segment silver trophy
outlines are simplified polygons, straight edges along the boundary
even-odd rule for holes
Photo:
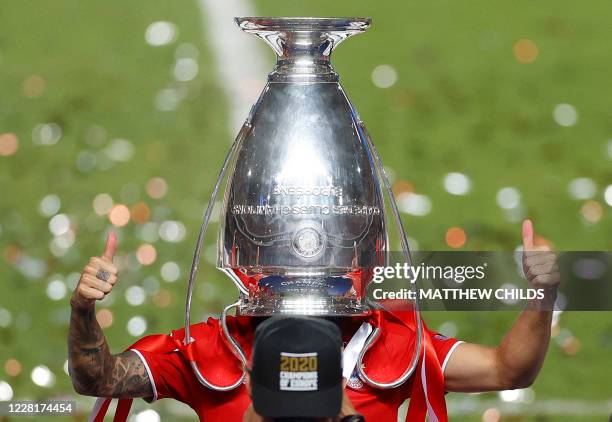
[[[203,242],[210,217],[221,187],[225,183],[219,219],[217,267],[233,281],[239,292],[239,300],[225,308],[221,317],[221,326],[237,357],[246,365],[245,355],[230,334],[225,321],[228,311],[235,307],[240,315],[261,316],[289,314],[336,316],[367,314],[371,307],[366,298],[366,290],[372,278],[374,267],[387,265],[393,240],[403,250],[405,261],[410,262],[409,249],[390,186],[369,135],[342,87],[330,61],[331,52],[348,37],[364,32],[370,25],[370,18],[278,18],[246,17],[234,19],[240,28],[265,40],[277,55],[277,62],[262,93],[245,121],[224,162],[201,226],[190,274],[186,306],[185,339],[189,342],[191,301]],[[361,358],[380,333],[375,329],[366,343],[357,367],[363,380],[370,385],[380,388],[393,388],[406,381],[415,368],[421,341],[420,317],[416,306],[417,345],[412,363],[398,380],[383,384],[370,379],[361,368]],[[193,361],[193,369],[200,382],[210,388],[222,391],[230,390],[240,385],[244,377],[227,386],[214,385],[207,381]]]

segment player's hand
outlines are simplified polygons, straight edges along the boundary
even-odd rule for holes
[[[113,259],[117,246],[117,235],[112,231],[108,236],[104,252],[102,256],[98,257],[91,257],[81,274],[79,282],[72,296],[71,303],[73,307],[81,309],[89,309],[94,307],[96,300],[101,300],[110,292],[117,281],[118,268],[113,264]]]
[[[552,251],[548,245],[534,245],[534,231],[532,222],[529,220],[525,220],[522,226],[523,248],[523,256],[522,260],[524,273],[526,277],[535,288],[556,288],[560,281],[560,274],[556,254]]]

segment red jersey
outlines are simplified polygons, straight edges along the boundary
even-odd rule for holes
[[[212,383],[218,385],[230,385],[242,375],[240,363],[228,347],[217,319],[209,318],[207,322],[193,325],[191,331],[194,348],[187,353],[179,350],[184,338],[184,330],[173,331],[171,336],[147,336],[130,348],[141,357],[148,371],[154,394],[153,400],[168,398],[179,400],[193,408],[201,421],[241,422],[250,401],[245,384],[229,392],[214,391],[202,385],[195,376],[189,361],[195,359],[203,376]],[[378,321],[373,323],[381,327],[381,335],[366,354],[363,362],[365,372],[375,381],[388,382],[398,378],[407,368],[413,355],[415,339],[414,330],[409,330],[405,322],[388,312],[377,312]],[[385,390],[366,386],[354,371],[347,384],[347,393],[356,410],[370,421],[397,421],[398,408],[411,395],[416,376],[425,376],[424,359],[422,369],[420,364],[409,380],[398,388]],[[257,319],[248,317],[228,317],[227,322],[230,332],[250,360],[254,330]],[[437,359],[438,368],[443,370],[452,352],[460,342],[428,330],[424,326],[424,337],[433,348],[432,359]],[[371,317],[340,318],[340,324],[346,344],[361,325]],[[150,346],[152,340],[160,345]],[[425,407],[426,412],[430,406],[429,401]],[[418,400],[425,401],[426,394]]]

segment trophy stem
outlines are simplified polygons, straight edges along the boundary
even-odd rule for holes
[[[241,17],[234,20],[243,31],[256,35],[263,39],[275,52],[277,56],[277,63],[267,79],[271,82],[337,82],[340,78],[331,65],[330,56],[333,50],[343,41],[351,36],[364,32],[371,24],[371,18],[279,18],[257,17]]]

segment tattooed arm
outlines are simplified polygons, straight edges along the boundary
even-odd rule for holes
[[[93,307],[86,309],[78,308],[73,303],[70,326],[69,339],[69,351],[70,373],[75,390],[80,394],[103,397],[153,397],[152,387],[145,368],[140,358],[136,353],[129,351],[114,355],[111,354],[102,330],[95,318],[95,311]]]
[[[90,260],[83,273],[71,300],[72,309],[68,341],[70,374],[75,390],[80,394],[103,397],[112,397],[129,398],[153,396],[153,389],[144,364],[136,353],[129,351],[114,355],[111,354],[102,330],[96,319],[95,310],[95,301],[104,298],[112,289],[117,280],[117,270],[112,261],[117,242],[115,234],[110,233],[104,254],[101,258],[95,257]],[[101,271],[106,273],[101,276],[109,280],[104,281],[95,276]]]

